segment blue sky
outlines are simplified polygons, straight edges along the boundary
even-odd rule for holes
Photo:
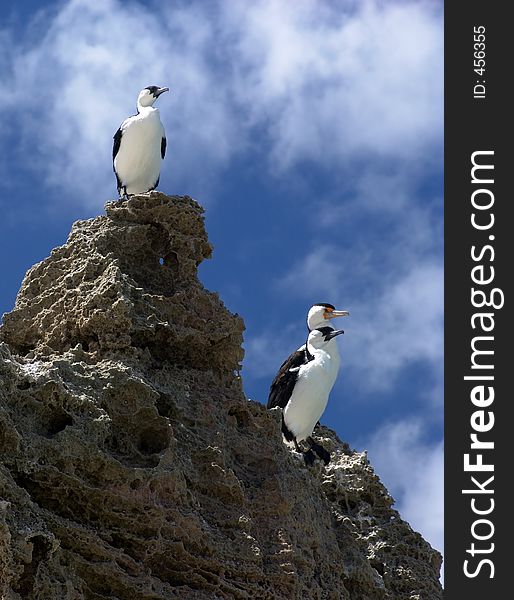
[[[266,403],[269,384],[282,360],[305,339],[305,315],[311,303],[330,302],[351,314],[340,322],[346,333],[339,341],[343,364],[323,421],[358,450],[367,449],[377,471],[391,491],[403,516],[439,550],[443,547],[442,521],[443,463],[443,42],[442,3],[431,1],[320,1],[129,2],[90,0],[34,2],[6,2],[0,32],[0,97],[4,117],[0,123],[0,266],[3,284],[0,290],[0,313],[10,310],[26,270],[66,240],[72,221],[101,214],[105,201],[116,197],[115,181],[111,168],[112,135],[125,117],[133,113],[138,90],[153,83],[173,90],[158,100],[168,139],[168,154],[163,165],[160,189],[169,194],[190,194],[206,207],[206,221],[215,256],[200,267],[200,277],[208,289],[218,291],[229,309],[242,315],[246,324],[243,382],[249,398]]]

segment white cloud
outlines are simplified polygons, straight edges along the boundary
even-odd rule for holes
[[[267,131],[269,146],[260,148],[270,170],[284,169],[308,158],[320,164],[372,155],[387,155],[390,159],[419,157],[438,138],[442,119],[442,30],[440,9],[426,3],[341,2],[333,5],[311,0],[289,3],[265,0],[251,4],[237,0],[227,3],[151,7],[132,2],[71,0],[56,12],[38,15],[33,34],[20,41],[7,29],[0,31],[0,44],[8,53],[1,66],[6,75],[1,91],[4,104],[9,107],[12,126],[23,128],[23,162],[36,170],[44,182],[88,204],[113,195],[115,181],[110,168],[111,136],[124,117],[132,113],[138,89],[151,83],[167,85],[174,91],[159,101],[169,136],[169,158],[164,169],[163,182],[172,182],[176,189],[193,192],[212,184],[231,158],[255,142],[254,131]],[[89,196],[93,180],[96,192]]]
[[[444,547],[444,465],[443,442],[429,443],[424,441],[424,426],[420,420],[413,419],[384,425],[360,446],[368,448],[369,457],[376,471],[397,502],[397,507],[403,519],[410,523],[415,530],[419,531],[432,546],[442,552]]]
[[[265,123],[273,145],[273,159],[283,166],[305,159],[320,161],[348,159],[373,154],[407,158],[417,155],[439,139],[442,122],[442,46],[443,40],[440,9],[424,2],[407,4],[368,1],[358,4],[351,2],[331,4],[305,0],[293,3],[267,0],[250,5],[245,2],[230,3],[226,9],[227,21],[234,35],[236,54],[240,57],[236,67],[240,84],[236,86],[237,97],[248,109],[255,123]]]
[[[384,289],[379,296],[367,303],[363,297],[361,305],[356,304],[352,326],[355,335],[347,341],[346,355],[348,363],[367,374],[367,383],[379,387],[388,387],[403,368],[417,361],[427,361],[435,370],[442,363],[443,347],[443,270],[441,264],[425,263],[415,267],[403,277]]]

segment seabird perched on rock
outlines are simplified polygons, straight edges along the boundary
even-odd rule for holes
[[[126,119],[114,135],[113,154],[113,169],[116,176],[118,193],[120,197],[149,192],[157,187],[159,182],[161,162],[165,155],[166,149],[166,142],[165,131],[160,119],[159,110],[153,106],[158,97],[163,93],[170,90],[166,87],[149,86],[140,91],[137,101],[137,114]]]
[[[317,454],[327,465],[330,460],[330,453],[324,448],[313,440],[311,436],[313,429],[326,408],[328,398],[336,379],[339,370],[340,358],[334,338],[345,332],[328,327],[322,327],[311,330],[307,340],[305,354],[305,362],[298,366],[289,368],[279,375],[274,382],[270,394],[274,396],[275,405],[283,407],[282,422],[282,433],[287,441],[294,441],[296,450],[303,454],[305,462],[310,465],[314,463]],[[305,452],[298,444],[305,441],[309,448]]]
[[[308,313],[307,322],[309,333],[307,343],[291,354],[281,366],[270,387],[270,391],[267,405],[268,409],[278,406],[283,409],[282,422],[282,431],[286,440],[295,442],[296,449],[303,453],[307,463],[311,465],[315,457],[310,449],[314,450],[328,465],[330,455],[323,447],[315,443],[310,436],[324,410],[337,375],[340,361],[338,347],[334,338],[344,330],[336,330],[328,324],[328,320],[341,316],[349,316],[348,310],[337,311],[332,304],[320,303],[312,306]],[[309,446],[309,452],[302,452],[297,443],[305,439]],[[299,419],[308,422],[306,429],[299,428],[297,421]],[[297,389],[297,383],[307,381],[308,384],[301,383],[301,387]],[[295,388],[294,403],[290,405]],[[312,415],[317,415],[314,421],[310,422]],[[303,408],[311,403],[311,408]],[[316,384],[312,385],[315,380],[319,380]],[[298,416],[303,410],[303,416]]]

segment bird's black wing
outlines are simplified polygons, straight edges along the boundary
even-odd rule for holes
[[[164,159],[166,151],[166,146],[167,142],[166,137],[163,137],[161,141],[161,155],[162,159]]]
[[[267,406],[268,410],[277,406],[284,408],[289,400],[295,385],[298,375],[298,371],[301,366],[310,360],[306,353],[305,346],[290,355],[281,366],[270,387],[270,391]]]
[[[116,132],[114,136],[113,137],[114,142],[113,145],[113,152],[112,154],[113,162],[119,150],[121,142],[122,134],[122,128],[120,127]]]

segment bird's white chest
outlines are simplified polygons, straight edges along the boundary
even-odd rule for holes
[[[155,110],[154,112],[146,114],[139,114],[127,120],[122,127],[123,136],[121,141],[125,141],[127,146],[132,142],[147,144],[155,144],[160,152],[160,141],[164,134],[164,129],[159,117],[159,113]]]
[[[126,120],[122,126],[122,135],[119,150],[114,162],[115,169],[120,179],[127,189],[128,193],[144,192],[154,186],[159,176],[161,163],[161,143],[164,136],[164,129],[156,109],[151,112],[137,115]]]
[[[284,420],[287,427],[295,436],[298,441],[305,439],[310,436],[315,425],[325,410],[330,392],[335,382],[339,368],[339,356],[336,351],[333,356],[324,351],[316,351],[314,360],[307,363],[300,368],[296,384],[290,399],[284,410]]]

